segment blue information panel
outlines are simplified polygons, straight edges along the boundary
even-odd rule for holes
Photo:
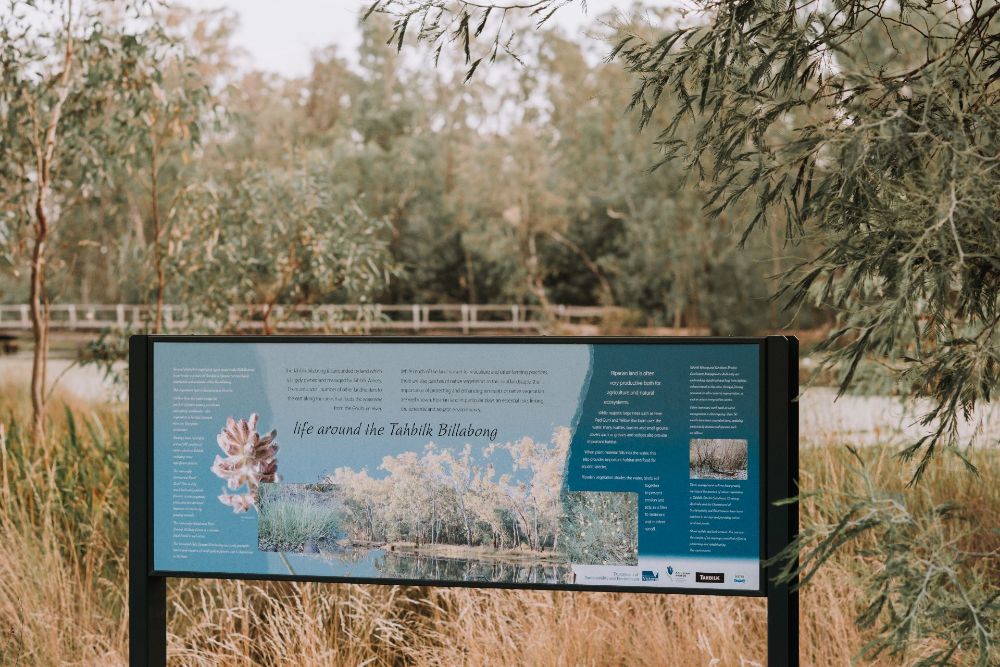
[[[235,342],[163,340],[152,342],[152,464],[153,570],[159,574],[205,574],[510,586],[667,589],[762,594],[762,341],[613,343],[595,342]]]

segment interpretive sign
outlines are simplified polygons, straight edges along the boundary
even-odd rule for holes
[[[769,596],[771,616],[798,619],[794,594],[770,581],[764,563],[790,541],[798,524],[795,506],[771,504],[795,493],[797,342],[786,338],[415,338],[135,336],[131,341],[132,511],[133,616],[133,663],[156,662],[164,652],[161,602],[163,578],[196,576],[462,586]],[[786,619],[780,649],[790,665],[792,630]]]

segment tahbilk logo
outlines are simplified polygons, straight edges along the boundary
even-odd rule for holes
[[[644,570],[641,574],[642,581],[658,581],[658,575],[655,571]]]

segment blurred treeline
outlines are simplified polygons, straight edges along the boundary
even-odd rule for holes
[[[771,278],[794,262],[781,229],[753,235],[741,250],[738,238],[747,221],[705,214],[703,197],[678,162],[650,170],[660,155],[654,132],[637,133],[637,119],[626,110],[635,85],[619,64],[601,60],[603,47],[584,35],[575,40],[553,30],[527,31],[519,55],[530,67],[506,59],[466,83],[462,64],[401,54],[384,40],[392,30],[376,16],[361,24],[362,40],[356,55],[331,47],[314,53],[310,75],[298,79],[245,69],[232,42],[235,17],[222,12],[200,13],[177,7],[168,9],[162,24],[172,40],[150,75],[146,97],[130,96],[140,135],[121,144],[122,156],[105,162],[102,179],[87,179],[78,199],[61,203],[59,231],[51,243],[47,299],[52,303],[185,303],[201,300],[231,303],[510,303],[618,305],[634,311],[633,324],[707,328],[721,334],[750,333],[789,325],[805,328],[821,325],[826,316],[813,310],[790,315],[767,299],[774,289]],[[0,276],[0,300],[26,302],[29,282],[15,264]],[[669,118],[674,109],[663,103],[657,113]]]

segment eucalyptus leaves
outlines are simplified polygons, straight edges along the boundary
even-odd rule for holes
[[[218,445],[226,455],[226,459],[217,454],[211,469],[213,473],[226,481],[229,491],[236,491],[246,487],[246,491],[239,493],[222,493],[218,498],[223,504],[233,508],[234,513],[243,513],[256,506],[257,494],[260,484],[278,481],[276,456],[278,449],[276,439],[277,431],[273,430],[262,436],[257,430],[259,415],[253,412],[248,419],[234,420],[231,416],[217,437]]]

